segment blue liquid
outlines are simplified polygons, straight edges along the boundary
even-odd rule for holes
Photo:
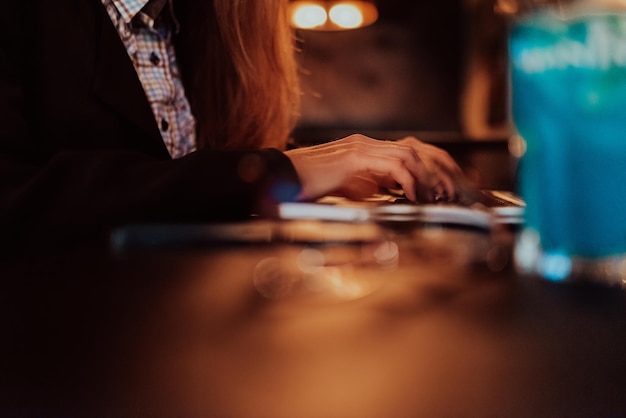
[[[525,228],[538,232],[542,253],[563,256],[578,256],[591,259],[626,254],[626,17],[618,15],[595,15],[568,21],[561,21],[538,15],[523,22],[513,29],[510,36],[511,69],[513,98],[513,116],[517,129],[526,142],[528,150],[520,162],[520,190],[527,203]]]

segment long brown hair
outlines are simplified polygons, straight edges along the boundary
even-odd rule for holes
[[[287,19],[287,0],[175,0],[175,5],[181,28],[176,40],[176,47],[186,91],[197,123],[197,142],[199,148],[232,149],[254,149],[264,147],[275,147],[283,149],[298,116],[300,95],[294,51],[293,34]]]

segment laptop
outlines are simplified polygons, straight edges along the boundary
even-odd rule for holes
[[[500,190],[477,190],[454,202],[418,203],[409,201],[402,193],[393,192],[373,195],[369,198],[356,202],[340,196],[327,196],[314,202],[304,203],[299,202],[279,204],[277,210],[277,217],[284,220],[296,220],[309,219],[346,222],[416,222],[462,225],[488,229],[495,224],[517,225],[523,222],[525,203],[519,196],[512,192]]]
[[[522,222],[525,204],[519,197],[509,191],[481,190],[457,202],[421,203],[411,202],[400,193],[379,194],[361,201],[353,201],[339,196],[328,196],[313,202],[297,202],[280,204],[276,208],[276,219],[256,219],[244,222],[205,224],[163,224],[129,225],[116,229],[111,235],[111,246],[117,252],[136,250],[217,246],[221,248],[228,245],[253,245],[279,243],[325,243],[358,244],[366,242],[375,242],[380,239],[379,224],[401,228],[410,223],[442,224],[465,227],[487,231],[495,224],[517,225]],[[284,220],[296,220],[308,222],[281,222]]]

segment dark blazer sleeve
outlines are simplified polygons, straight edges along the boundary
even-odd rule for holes
[[[37,16],[42,15],[40,30],[24,30],[24,4],[30,2],[2,0],[4,10],[0,26],[0,247],[5,254],[32,248],[81,243],[105,243],[112,227],[137,222],[193,222],[244,218],[261,210],[264,205],[294,199],[298,192],[298,178],[288,158],[278,150],[242,151],[198,151],[176,161],[169,158],[158,135],[149,135],[95,93],[101,68],[99,50],[115,49],[108,63],[122,75],[116,79],[129,85],[121,90],[136,92],[139,85],[119,40],[110,36],[115,28],[106,26],[99,0],[40,2],[36,4],[54,3],[62,9],[66,5],[91,4],[71,8],[77,15],[57,13],[57,19],[48,24],[52,10],[29,8],[31,28],[37,25]],[[48,25],[61,25],[79,17],[85,30],[80,36],[61,34]],[[51,47],[68,48],[67,52],[57,50],[59,62],[51,62]],[[146,115],[147,104],[145,97],[134,95]],[[46,31],[54,39],[42,39]],[[77,66],[81,71],[72,73]]]

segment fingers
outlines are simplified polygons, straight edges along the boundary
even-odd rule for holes
[[[382,141],[359,135],[353,135],[343,139],[319,145],[287,151],[287,155],[292,161],[301,179],[304,198],[314,198],[342,189],[347,190],[346,185],[357,176],[362,175],[377,182],[378,186],[388,187],[400,184],[407,198],[413,201],[419,200],[433,202],[437,196],[453,199],[456,193],[455,179],[462,171],[447,152],[413,138],[408,138],[398,141]]]
[[[454,159],[444,150],[431,144],[427,144],[413,137],[408,137],[397,141],[403,144],[413,147],[423,160],[430,170],[435,171],[441,170],[449,176],[454,177],[463,176],[463,172]]]
[[[462,170],[453,158],[444,150],[431,144],[424,143],[413,137],[407,137],[397,142],[413,147],[421,156],[423,156],[427,163],[429,162],[451,175],[462,175]]]
[[[359,138],[352,142],[352,147],[360,152],[359,160],[366,164],[365,169],[370,172],[379,174],[380,179],[388,178],[381,184],[391,184],[390,180],[400,184],[407,198],[414,201],[418,200],[432,202],[436,194],[443,195],[454,195],[454,186],[449,192],[445,190],[452,183],[443,175],[437,175],[429,170],[413,147],[396,142],[375,140],[367,137]]]
[[[358,164],[362,164],[364,169],[367,171],[386,175],[392,179],[398,184],[400,184],[408,199],[414,201],[418,199],[416,193],[418,189],[415,177],[407,168],[404,161],[401,159],[384,155],[380,155],[365,153],[354,153],[352,158],[358,158]]]
[[[423,201],[433,201],[435,195],[454,197],[455,193],[455,184],[451,175],[446,168],[440,168],[437,164],[433,164],[429,157],[421,154],[416,146],[398,141],[385,141],[377,140],[365,137],[359,138],[353,138],[353,145],[362,151],[372,155],[382,155],[401,160],[405,167],[410,172],[414,179],[416,193],[418,198]],[[450,168],[455,169],[456,164],[453,160]],[[445,160],[446,152],[442,151],[442,160]],[[405,189],[408,198],[413,194]],[[414,143],[420,141],[413,139]]]
[[[351,200],[358,201],[368,198],[380,191],[379,184],[376,180],[371,177],[360,175],[356,175],[352,177],[343,185],[333,193],[347,198]]]
[[[455,180],[449,175],[441,171],[433,173],[436,183],[433,187],[435,201],[451,201],[456,200],[458,193],[458,188]]]
[[[378,143],[377,147],[392,147],[390,154],[399,158],[403,158],[401,153],[406,153],[410,152],[413,158],[408,159],[404,159],[410,171],[415,174],[416,178],[422,186],[433,190],[434,194],[445,197],[445,200],[455,200],[458,187],[457,180],[462,177],[462,173],[461,169],[451,156],[445,151],[432,145],[424,143],[412,137],[409,137],[402,140],[394,142],[380,141],[373,140]],[[426,196],[426,200],[429,201],[429,196]]]
[[[444,150],[433,145],[424,143],[413,137],[407,137],[397,142],[413,147],[422,158],[423,162],[431,171],[436,179],[442,185],[437,189],[442,189],[442,195],[448,200],[456,200],[458,197],[458,190],[464,176],[460,167],[452,157]]]

